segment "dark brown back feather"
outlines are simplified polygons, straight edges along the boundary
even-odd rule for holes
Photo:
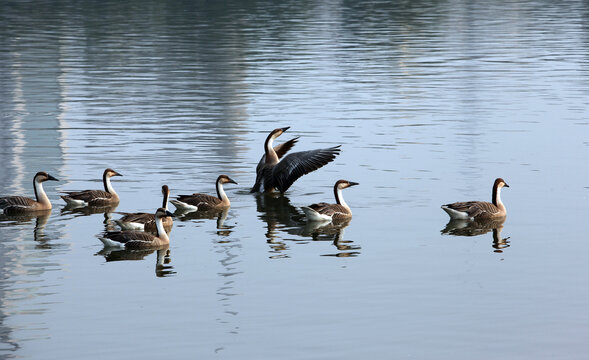
[[[66,192],[67,196],[74,199],[84,201],[90,205],[100,206],[101,205],[106,205],[112,203],[114,198],[112,194],[108,192],[101,190],[84,190],[86,191],[72,192]]]
[[[222,200],[214,196],[206,194],[195,193],[191,195],[180,195],[176,198],[182,202],[199,207],[199,210],[205,210],[220,204]]]

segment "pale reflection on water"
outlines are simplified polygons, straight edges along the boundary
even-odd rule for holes
[[[42,169],[63,180],[45,187],[54,207],[49,217],[0,218],[0,358],[88,358],[120,357],[133,347],[135,356],[145,358],[223,356],[227,358],[347,358],[392,356],[410,358],[537,358],[579,358],[588,351],[586,305],[589,294],[581,285],[588,275],[586,215],[589,211],[587,178],[589,88],[587,6],[586,2],[506,2],[270,1],[255,2],[67,2],[0,1],[0,194],[32,196],[32,175]],[[105,230],[116,230],[111,212],[151,212],[161,205],[161,184],[169,184],[172,195],[212,191],[212,180],[223,172],[243,185],[225,189],[233,206],[223,213],[180,214],[172,231],[169,251],[138,252],[104,250],[97,236]],[[268,131],[291,125],[285,137],[301,136],[294,152],[342,144],[342,152],[334,162],[296,182],[285,196],[248,194]],[[504,199],[509,217],[502,225],[450,224],[438,205],[463,199],[488,199],[488,183],[500,175],[514,186]],[[363,186],[345,196],[355,215],[347,224],[308,224],[299,207],[332,199],[332,184],[339,178],[353,178]],[[100,174],[110,166],[126,175],[113,184],[122,199],[117,209],[68,209],[58,196],[60,191],[101,187]]]

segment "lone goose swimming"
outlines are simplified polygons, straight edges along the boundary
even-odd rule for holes
[[[323,203],[317,203],[301,208],[304,212],[308,220],[313,221],[328,221],[348,219],[352,217],[352,213],[350,208],[344,200],[342,194],[342,190],[349,187],[354,186],[360,183],[352,182],[345,180],[338,180],[334,186],[334,193],[336,201],[336,204]]]
[[[170,201],[178,210],[186,212],[193,212],[199,210],[204,211],[227,208],[230,206],[230,202],[223,188],[223,184],[229,183],[238,184],[235,181],[226,175],[221,175],[217,178],[216,183],[217,197],[212,196],[207,194],[195,193],[191,195],[180,195],[175,199]]]
[[[170,240],[164,228],[163,222],[163,218],[167,216],[175,216],[171,213],[163,208],[158,208],[154,215],[157,231],[156,235],[142,231],[118,231],[105,233],[100,239],[106,247],[124,247],[128,249],[136,249],[155,248],[167,246],[169,245]]]
[[[0,197],[0,209],[5,214],[40,211],[45,210],[51,210],[52,205],[43,188],[42,183],[49,180],[56,181],[59,180],[45,172],[37,172],[33,179],[34,191],[36,200],[22,196],[16,196]]]
[[[108,206],[117,205],[119,202],[119,196],[114,190],[109,179],[113,176],[122,176],[121,174],[110,168],[106,168],[103,174],[103,179],[104,191],[100,190],[87,190],[76,192],[66,192],[67,195],[60,196],[69,206]]]
[[[492,203],[481,201],[458,202],[450,204],[442,205],[441,208],[453,219],[481,220],[502,218],[506,216],[506,209],[500,198],[500,192],[503,187],[509,187],[502,178],[497,178],[494,183],[492,193]]]
[[[258,165],[256,171],[257,176],[256,181],[250,192],[258,192],[262,187],[264,192],[270,192],[276,189],[283,194],[296,180],[302,176],[318,169],[332,161],[340,152],[340,145],[329,148],[297,152],[289,154],[283,158],[282,157],[294,144],[299,138],[292,139],[287,142],[276,147],[272,146],[274,140],[285,132],[289,127],[274,129],[268,136],[265,142],[264,147],[265,153]]]
[[[156,229],[155,216],[151,213],[139,212],[137,213],[122,213],[124,216],[114,221],[124,230],[143,230],[155,233]],[[164,210],[168,210],[168,200],[170,192],[169,188],[166,184],[162,186],[163,203],[162,207]],[[164,217],[163,222],[164,228],[169,232],[173,225],[173,221],[171,217]]]

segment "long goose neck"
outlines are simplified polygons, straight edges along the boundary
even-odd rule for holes
[[[169,192],[167,191],[165,191],[163,195],[163,203],[162,208],[165,208],[163,209],[168,210],[168,204]]]
[[[37,202],[42,204],[50,209],[52,205],[51,204],[48,197],[45,192],[43,187],[42,182],[37,181],[36,178],[33,180],[35,196]]]
[[[220,178],[216,183],[216,189],[218,198],[221,199],[224,204],[230,204],[230,202],[225,192],[222,184]]]
[[[163,223],[163,218],[159,217],[157,217],[155,218],[157,233],[157,237],[161,239],[165,242],[169,243],[169,238],[165,230]]]
[[[265,142],[265,163],[268,164],[275,164],[279,162],[279,160],[278,156],[274,150],[273,147],[274,136],[272,134],[267,137],[267,138]]]
[[[111,194],[116,197],[117,196],[118,196],[111,184],[110,177],[105,174],[103,176],[103,183],[105,191]]]
[[[348,206],[343,197],[342,191],[343,190],[336,185],[334,187],[334,193],[336,201],[337,204],[342,206],[349,210],[350,210],[349,206]]]
[[[500,198],[501,189],[498,185],[494,185],[493,189],[492,198],[492,203],[496,206],[501,209],[505,209],[505,207]]]

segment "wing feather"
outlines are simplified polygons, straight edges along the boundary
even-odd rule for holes
[[[206,194],[195,193],[191,195],[180,195],[176,198],[180,201],[190,205],[197,206],[200,210],[205,210],[209,207],[213,207],[221,203],[223,201],[216,197]]]
[[[113,197],[111,193],[101,190],[84,190],[86,191],[72,192],[66,192],[66,196],[73,199],[78,200],[84,201],[90,205],[97,205],[108,204],[112,201]]]
[[[493,204],[488,202],[478,201],[471,201],[467,202],[460,202],[444,205],[447,207],[454,210],[467,213],[470,217],[491,216],[496,214],[500,212],[499,208]]]
[[[8,209],[12,210],[25,209],[29,208],[35,205],[36,201],[30,198],[22,196],[11,196],[7,197],[0,198],[0,209],[6,210]]]
[[[288,155],[272,168],[271,185],[283,193],[300,177],[320,168],[330,162],[333,161],[340,151],[340,145],[329,148],[305,151],[292,153]]]
[[[314,204],[307,206],[314,210],[323,215],[329,216],[333,218],[342,217],[349,217],[349,213],[347,209],[343,206],[338,204],[331,204],[323,202],[321,203]]]
[[[155,215],[152,213],[145,213],[141,212],[137,213],[124,213],[122,212],[118,214],[120,214],[125,215],[119,219],[119,221],[124,222],[129,222],[145,224],[145,223],[156,220],[155,219]]]

